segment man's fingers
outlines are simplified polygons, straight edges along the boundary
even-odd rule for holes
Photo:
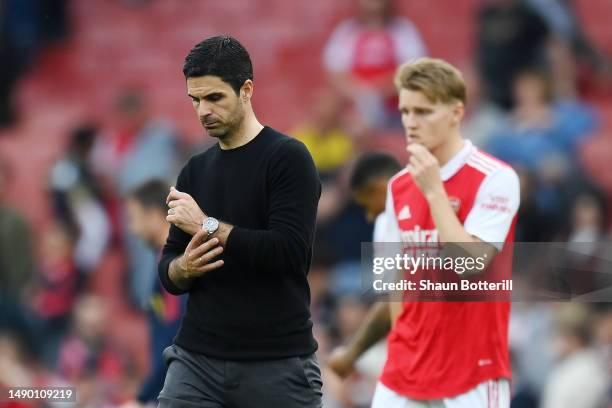
[[[208,233],[202,229],[200,229],[192,238],[187,247],[185,252],[188,254],[194,249],[198,247],[204,236],[204,235]]]
[[[184,199],[171,199],[167,204],[169,208],[174,208],[181,205],[185,205],[186,204],[186,200]]]
[[[166,221],[167,221],[175,226],[180,228],[178,224],[181,219],[179,215],[175,213],[170,215],[170,214],[166,216]]]
[[[423,145],[416,143],[410,143],[406,148],[407,151],[412,154],[422,154],[425,152],[427,152],[427,150]]]
[[[207,264],[201,267],[196,269],[196,270],[199,274],[198,276],[202,274],[221,267],[222,265],[223,267],[224,262],[223,260],[219,260],[212,263]]]
[[[423,146],[418,144],[412,144],[407,147],[407,151],[410,153],[410,158],[415,160],[423,166],[425,166],[437,164],[437,160],[430,151]]]
[[[166,201],[169,203],[170,201],[175,200],[182,198],[180,195],[181,193],[176,190],[171,190],[168,196]]]
[[[429,152],[422,146],[418,145],[412,145],[408,146],[407,150],[410,154],[409,160],[415,160],[421,163],[425,161],[426,161]]]
[[[212,263],[208,264],[202,268],[204,271],[205,272],[216,269],[224,265],[224,261],[223,260],[219,260]]]
[[[411,155],[409,159],[410,164],[414,167],[417,168],[418,168],[424,165],[424,161],[423,158],[418,157],[415,155]]]
[[[194,269],[196,269],[204,266],[211,262],[212,260],[218,256],[223,252],[223,248],[222,247],[218,247],[198,257],[193,260]]]
[[[179,200],[177,199],[192,197],[188,194],[180,191],[175,189],[176,188],[171,187],[170,192],[167,197],[166,202],[167,203],[168,203],[172,200]]]
[[[191,259],[195,260],[204,256],[207,254],[220,249],[222,252],[223,248],[221,247],[216,247],[219,243],[218,238],[214,238],[207,241],[201,245],[193,249],[190,254]]]
[[[222,247],[218,247],[211,250],[196,258],[194,258],[194,264],[196,268],[207,264],[214,258],[218,256],[223,252],[223,248]]]
[[[415,159],[411,157],[408,164],[407,168],[409,168],[409,172],[414,176],[419,174],[421,171],[423,167],[422,163]]]

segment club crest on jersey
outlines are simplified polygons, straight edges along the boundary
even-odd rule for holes
[[[450,204],[455,213],[458,214],[461,205],[461,201],[458,197],[450,196],[449,199]]]

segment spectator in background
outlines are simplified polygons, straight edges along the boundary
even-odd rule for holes
[[[19,77],[21,71],[18,65],[17,51],[12,43],[9,42],[4,31],[3,21],[0,25],[0,61],[4,61],[0,66],[0,128],[12,125],[16,118],[16,115],[13,96],[17,78]],[[3,18],[1,9],[0,11],[0,19]],[[0,3],[1,8],[2,3]]]
[[[8,163],[0,156],[0,290],[2,294],[0,298],[18,296],[31,277],[34,270],[31,235],[26,220],[5,201],[5,195],[10,189],[9,181],[12,177],[11,170]]]
[[[512,395],[511,408],[537,408],[542,389],[554,362],[555,356],[551,346],[554,342],[554,307],[551,302],[512,302],[509,330],[509,339],[512,362]],[[521,246],[520,250],[515,245],[515,252],[521,252],[524,256],[525,246]],[[516,281],[515,275],[512,282]]]
[[[170,178],[177,173],[178,154],[177,143],[173,130],[165,123],[152,118],[143,93],[133,90],[126,90],[119,97],[116,103],[117,132],[109,135],[98,144],[94,153],[95,163],[98,171],[106,180],[106,189],[110,195],[117,191],[120,195],[114,199],[123,198],[136,187],[146,181],[154,178],[161,179]],[[156,267],[155,254],[139,240],[127,231],[124,211],[118,200],[111,205],[111,212],[114,216],[115,232],[124,237],[129,257],[129,274],[131,281],[130,295],[135,303],[142,307],[148,302],[148,298],[156,278],[145,272]]]
[[[597,243],[603,241],[606,235],[608,220],[608,208],[606,199],[604,194],[596,188],[585,186],[579,191],[574,196],[570,213],[570,219],[571,221],[569,233],[563,239],[571,244],[574,243]]]
[[[24,73],[35,53],[38,43],[38,14],[37,0],[5,0],[0,3],[0,61],[3,61],[0,65],[0,128],[12,125],[17,118],[17,113],[14,104],[14,91],[17,79]]]
[[[610,287],[612,280],[610,276],[610,259],[606,256],[610,251],[610,243],[606,238],[608,217],[607,204],[604,194],[594,187],[585,187],[573,194],[569,214],[569,226],[564,234],[560,235],[555,241],[567,242],[561,257],[556,257],[558,269],[563,271],[564,278],[573,295],[590,295],[602,288]]]
[[[480,148],[484,148],[492,134],[505,119],[505,112],[494,103],[487,99],[486,95],[484,95],[483,85],[478,75],[473,66],[466,66],[463,70],[466,87],[466,92],[470,99],[466,107],[466,118],[463,123],[462,128],[462,133],[476,146]]]
[[[520,182],[520,199],[521,205],[519,209],[515,233],[516,242],[541,242],[551,240],[553,236],[559,232],[560,226],[554,223],[550,215],[543,211],[538,205],[536,196],[538,187],[537,182],[533,173],[519,166],[516,169]],[[514,258],[517,263],[522,260]]]
[[[109,176],[122,197],[139,185],[152,178],[162,178],[176,172],[176,161],[177,143],[173,129],[168,123],[153,118],[143,92],[133,89],[129,89],[122,92],[117,98],[115,107],[116,131],[103,138],[96,148],[94,157],[99,170],[104,176]]]
[[[371,222],[384,222],[384,214],[387,192],[387,185],[390,178],[401,170],[402,168],[398,161],[390,154],[378,152],[370,152],[362,155],[355,164],[350,180],[350,185],[353,198],[364,209],[367,219]],[[375,230],[374,241],[381,241],[383,237],[377,235]]]
[[[544,55],[549,36],[549,28],[543,19],[519,0],[487,0],[480,9],[477,16],[477,33],[476,44],[477,66],[488,99],[503,109],[509,111],[513,106],[512,84],[517,73],[526,68],[545,64]]]
[[[79,406],[88,407],[104,407],[109,403],[119,403],[124,397],[122,388],[125,378],[128,362],[124,355],[109,341],[108,332],[110,317],[109,305],[101,298],[94,295],[84,295],[77,302],[74,308],[72,333],[65,338],[61,344],[57,369],[58,375],[70,384],[75,387],[79,402]]]
[[[392,79],[397,66],[407,60],[420,57],[426,54],[425,46],[418,30],[411,21],[404,17],[397,16],[393,8],[392,0],[356,0],[358,11],[357,17],[341,22],[332,34],[325,47],[323,57],[325,67],[330,74],[332,83],[341,94],[351,100],[367,126],[371,128],[400,127],[401,123],[397,111],[397,98]]]
[[[594,314],[594,326],[593,330],[594,334],[594,346],[607,373],[607,378],[612,378],[612,303],[602,303],[595,304],[596,310]],[[609,400],[612,400],[612,383],[608,382],[608,392]],[[609,260],[607,264],[611,264]]]
[[[592,313],[584,304],[576,303],[568,303],[560,307],[557,321],[558,337],[558,352],[560,360],[556,367],[552,370],[545,387],[541,404],[541,408],[597,408],[606,406],[608,400],[607,391],[609,380],[607,371],[597,355],[591,345],[592,333],[591,323]]]
[[[0,128],[12,125],[17,118],[16,108],[14,102],[14,90],[17,81],[35,60],[37,54],[45,45],[65,39],[68,31],[68,24],[66,0],[5,0],[0,2],[0,66]]]
[[[555,82],[565,83],[570,86],[562,90],[565,96],[575,96],[577,74],[574,60],[580,66],[588,69],[588,74],[604,74],[606,70],[610,68],[609,63],[606,58],[589,39],[581,26],[579,17],[575,9],[574,0],[525,0],[527,4],[545,20],[552,31],[557,42],[556,47],[563,47],[555,52],[566,54],[571,58],[559,61],[553,61],[551,68],[556,73]]]
[[[77,293],[77,272],[74,260],[75,245],[77,240],[77,233],[70,225],[55,221],[44,233],[41,240],[39,271],[37,278],[33,284],[33,294],[30,306],[37,319],[38,333],[37,339],[40,343],[42,358],[46,365],[51,368],[56,366],[60,341],[64,337],[69,326],[70,316]]]
[[[82,277],[88,275],[99,263],[110,240],[110,222],[104,205],[102,189],[94,173],[91,161],[91,156],[97,133],[95,126],[87,124],[73,130],[67,152],[52,168],[50,174],[49,186],[55,215],[59,221],[77,231],[78,237],[74,253],[74,262]]]
[[[335,397],[345,406],[363,408],[370,407],[372,398],[378,378],[382,370],[386,353],[386,347],[384,342],[377,342],[361,356],[350,376],[337,388]],[[357,294],[348,295],[339,296],[335,315],[338,344],[346,344],[361,329],[361,325],[368,313],[368,305],[361,301]],[[383,302],[384,307],[389,305]]]
[[[35,269],[31,233],[26,221],[21,214],[10,206],[6,201],[6,194],[10,189],[9,182],[12,178],[10,167],[4,159],[0,156],[0,328],[10,328],[22,330],[28,330],[23,314],[22,303],[22,296],[32,277]]]
[[[68,8],[69,0],[38,0],[40,11],[40,24],[41,40],[48,44],[56,43],[66,39],[70,30]]]
[[[3,391],[3,397],[0,403],[0,408],[44,408],[48,406],[41,401],[32,399],[19,401],[15,400],[11,401],[7,398],[6,389],[8,388],[27,387],[32,388],[36,387],[43,388],[62,386],[67,388],[70,384],[59,383],[57,378],[41,366],[35,357],[35,353],[25,345],[29,343],[22,333],[6,332],[0,332],[0,387]]]
[[[124,404],[122,408],[138,408],[146,404],[156,404],[158,395],[163,386],[166,373],[166,366],[162,359],[162,353],[165,348],[171,345],[174,337],[178,331],[181,319],[185,309],[187,296],[178,297],[171,295],[164,289],[156,278],[153,291],[149,297],[148,312],[150,347],[149,359],[151,366],[148,376],[141,387],[136,400]],[[128,195],[127,204],[130,231],[158,253],[160,253],[167,238],[170,224],[166,221],[167,210],[166,199],[170,187],[165,182],[158,180],[152,180],[138,187]],[[156,276],[158,271],[154,268],[147,272]]]
[[[535,197],[538,208],[552,217],[553,225],[564,226],[569,203],[567,197],[574,188],[581,183],[581,168],[576,158],[579,147],[594,129],[596,124],[595,116],[590,109],[575,102],[555,100],[550,76],[547,71],[529,68],[518,73],[513,84],[514,97],[516,105],[510,114],[508,121],[503,122],[490,138],[486,150],[497,157],[534,174],[536,184]]]
[[[343,121],[343,116],[345,104],[340,96],[332,91],[322,90],[319,91],[313,104],[313,114],[310,120],[294,129],[290,134],[304,143],[308,149],[323,180],[331,176],[350,159],[353,153],[354,145],[351,135]]]
[[[348,378],[347,382],[338,382],[337,378],[331,378],[332,389],[338,400],[346,402],[353,406],[369,406],[375,385],[382,370],[382,364],[386,351],[385,345],[380,341],[385,338],[390,328],[390,311],[388,302],[376,302],[366,315],[365,304],[356,302],[355,298],[341,292],[337,294],[340,300],[337,313],[338,343],[347,345],[335,350],[328,359],[327,368],[341,379]],[[386,242],[389,238],[384,236],[386,217],[384,213],[387,195],[387,185],[390,178],[401,170],[401,166],[393,156],[385,153],[373,152],[363,154],[354,165],[350,179],[350,185],[353,198],[366,213],[366,218],[371,222],[376,220],[372,242]],[[337,285],[336,291],[342,289],[342,285]],[[359,276],[353,277],[360,281]]]

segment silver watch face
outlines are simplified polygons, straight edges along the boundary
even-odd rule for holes
[[[219,223],[217,219],[213,217],[208,217],[203,223],[203,229],[209,233],[210,234],[215,233],[219,226]]]

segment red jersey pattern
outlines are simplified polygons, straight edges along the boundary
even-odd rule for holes
[[[381,379],[383,384],[397,393],[414,399],[427,400],[452,397],[468,391],[487,379],[511,378],[508,349],[508,327],[510,307],[509,302],[406,302],[388,338],[388,356]],[[500,251],[492,262],[491,267],[511,268],[511,244],[514,239],[514,227],[519,201],[519,185],[517,175],[508,165],[481,152],[467,140],[461,151],[441,168],[441,176],[451,204],[468,233],[496,246]],[[407,171],[402,171],[389,181],[386,214],[388,240],[418,243],[438,242],[438,233],[425,198]]]

